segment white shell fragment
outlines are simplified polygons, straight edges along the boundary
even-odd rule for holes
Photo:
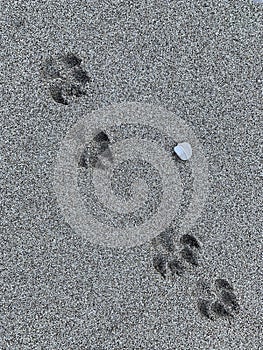
[[[190,144],[186,142],[181,142],[183,143],[178,143],[177,146],[174,147],[174,151],[180,159],[185,161],[190,159],[192,155],[192,149]]]

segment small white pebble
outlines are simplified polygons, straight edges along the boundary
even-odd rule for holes
[[[183,143],[178,143],[177,146],[174,147],[174,151],[181,160],[189,160],[191,158],[192,154],[192,149],[190,144],[186,142],[181,142]]]

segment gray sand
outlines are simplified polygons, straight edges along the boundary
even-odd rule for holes
[[[260,169],[262,97],[260,84],[262,79],[261,39],[262,35],[262,5],[246,1],[106,1],[90,2],[76,0],[55,2],[7,1],[1,3],[1,86],[2,90],[0,151],[1,219],[0,349],[92,349],[97,350],[116,349],[208,349],[259,349],[262,318],[262,269],[262,235]],[[62,141],[81,117],[89,117],[93,111],[116,104],[129,102],[159,106],[185,121],[199,141],[208,165],[209,191],[202,213],[188,232],[200,242],[198,268],[188,264],[184,275],[165,279],[153,268],[153,245],[150,240],[134,247],[112,247],[96,244],[72,229],[59,206],[53,185],[54,171]],[[217,317],[212,321],[200,313],[197,306],[199,299],[217,300],[214,281],[220,277],[232,283],[240,309],[230,317]],[[148,190],[147,196],[155,209],[161,181],[156,173],[156,197]],[[173,255],[179,254],[181,233],[179,229],[174,235]],[[156,214],[145,211],[142,218],[149,221]],[[191,191],[190,175],[182,186]],[[132,178],[132,167],[126,166],[125,176]],[[211,286],[211,295],[201,287],[205,283]],[[125,194],[125,189],[117,186],[115,190]],[[167,135],[174,133],[167,123]],[[158,150],[153,152],[154,159],[158,160]],[[142,114],[141,125],[146,124]]]

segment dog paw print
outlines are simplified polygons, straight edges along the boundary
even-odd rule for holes
[[[49,88],[50,94],[53,99],[56,103],[67,105],[71,103],[75,99],[87,94],[86,93],[86,88],[87,84],[91,81],[91,79],[81,65],[82,60],[78,57],[72,53],[68,53],[68,54],[57,57],[53,57],[46,60],[42,68],[44,77],[49,84]]]
[[[95,134],[90,144],[86,145],[81,155],[79,162],[79,166],[88,169],[89,167],[102,169],[104,170],[108,167],[108,163],[113,163],[113,157],[112,153],[110,149],[110,141],[108,135],[103,131],[99,131],[95,133]]]
[[[171,276],[172,278],[176,276],[181,276],[191,267],[195,267],[199,266],[199,255],[201,246],[197,239],[193,236],[189,234],[182,235],[177,245],[174,241],[174,232],[172,228],[168,228],[152,241],[154,249],[153,264],[154,269],[164,278]]]
[[[219,318],[227,318],[234,317],[234,315],[238,313],[240,307],[232,285],[227,280],[223,279],[216,279],[212,289],[210,288],[209,284],[204,284],[203,282],[199,286],[200,292],[204,295],[198,301],[198,309],[201,315],[206,318],[211,320],[215,320]]]

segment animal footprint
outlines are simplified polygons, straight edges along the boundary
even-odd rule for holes
[[[174,231],[172,228],[168,228],[158,236],[152,240],[152,244],[154,248],[153,265],[154,268],[163,278],[167,278],[169,276],[173,277],[178,276],[182,276],[191,266],[195,267],[199,266],[199,253],[201,248],[200,244],[194,236],[187,234],[182,236],[177,245],[174,241]]]
[[[45,78],[49,83],[49,88],[50,94],[54,101],[58,103],[66,105],[70,104],[74,99],[86,94],[86,85],[92,80],[81,66],[82,60],[76,56],[72,52],[55,58],[53,57],[46,60],[43,67],[43,74]]]
[[[151,241],[154,252],[152,262],[155,271],[165,280],[174,279],[174,278],[183,276],[191,268],[197,268],[199,265],[199,256],[201,248],[201,245],[195,237],[189,234],[186,234],[180,237],[179,242],[175,242],[175,233],[173,228],[169,227]],[[202,280],[198,282],[198,299],[197,306],[200,314],[204,317],[210,320],[214,320],[222,318],[228,319],[229,322],[239,311],[240,307],[232,285],[225,279],[219,278],[214,281],[213,285],[209,282]]]
[[[108,135],[103,131],[98,131],[93,138],[92,142],[86,146],[80,158],[79,165],[80,167],[89,168],[89,166],[95,168],[99,168],[104,170],[107,168],[107,164],[105,164],[107,161],[111,163],[113,162],[113,158],[112,153],[109,146],[110,142]]]
[[[198,309],[201,315],[211,320],[215,320],[215,319],[224,317],[226,318],[233,317],[239,310],[239,306],[236,295],[235,296],[234,290],[231,284],[227,280],[223,279],[216,279],[212,291],[208,285],[206,292],[208,292],[205,297],[199,298],[198,303]],[[204,292],[204,284],[201,284],[201,292]]]

